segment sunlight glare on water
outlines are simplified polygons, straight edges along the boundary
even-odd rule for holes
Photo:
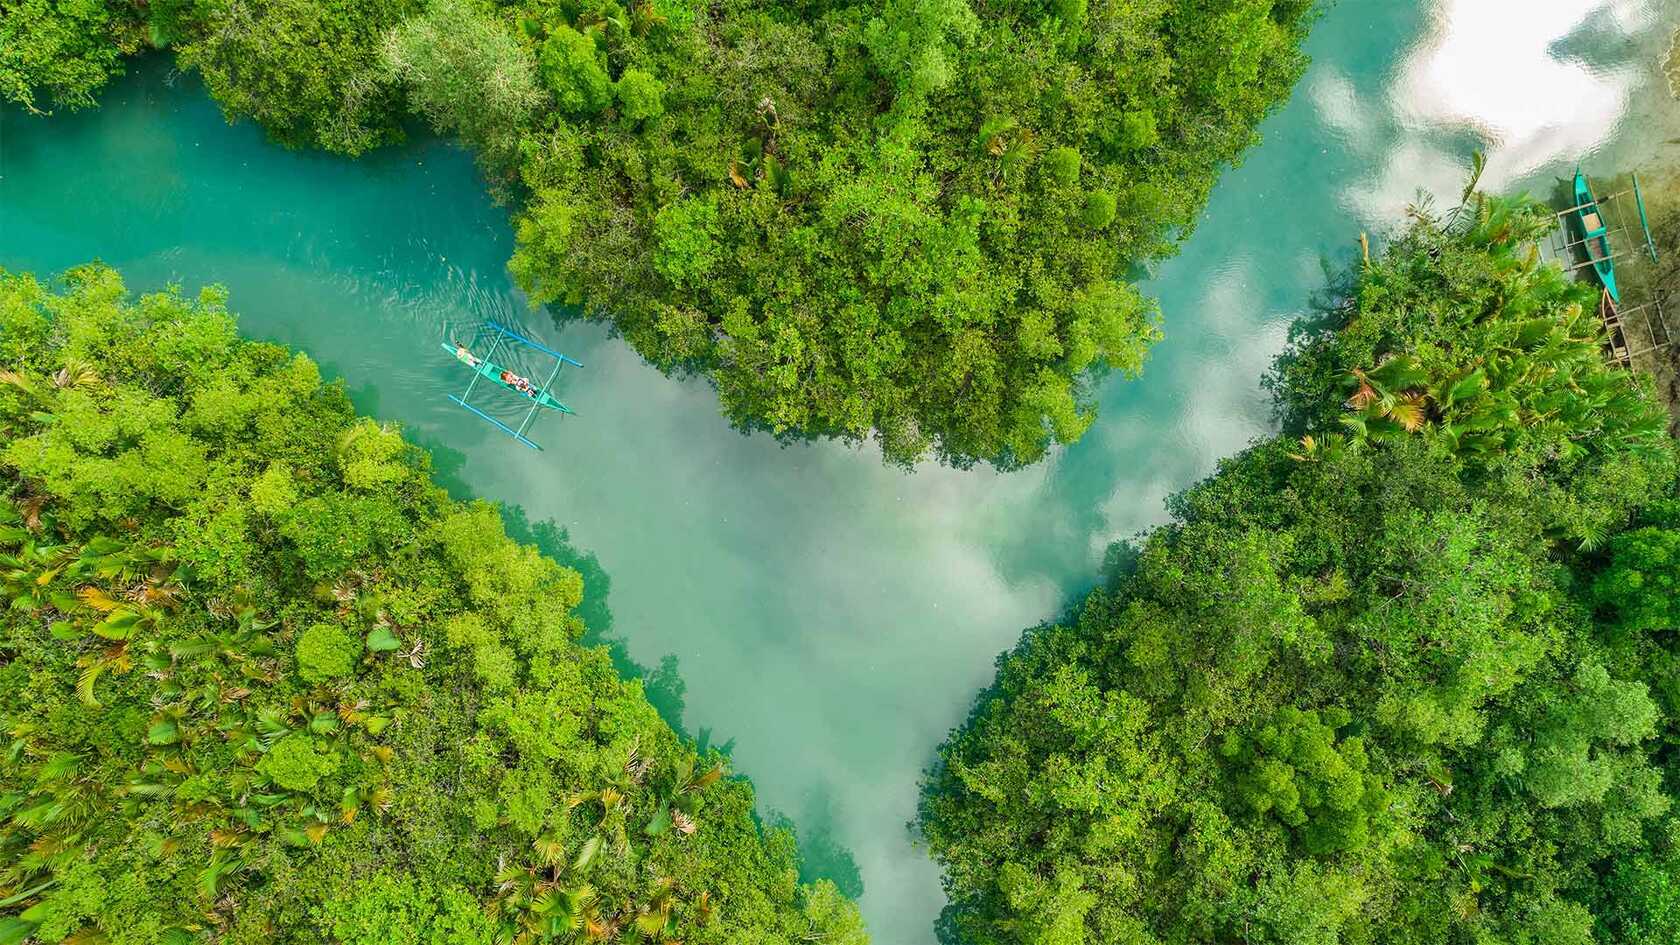
[[[1365,129],[1387,121],[1399,135],[1378,153],[1367,145],[1367,156],[1382,171],[1349,192],[1346,206],[1374,225],[1399,213],[1420,187],[1446,197],[1462,183],[1466,142],[1478,144],[1489,156],[1482,186],[1500,191],[1533,180],[1551,167],[1569,165],[1612,142],[1635,97],[1667,96],[1652,83],[1654,59],[1660,55],[1660,42],[1676,24],[1675,5],[1667,0],[1440,0],[1426,19],[1421,35],[1404,57],[1386,95],[1350,119]]]

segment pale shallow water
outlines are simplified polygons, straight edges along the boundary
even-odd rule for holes
[[[1590,170],[1673,157],[1673,107],[1653,70],[1677,14],[1672,3],[1545,0],[1342,1],[1322,19],[1308,47],[1316,62],[1291,103],[1264,127],[1265,143],[1224,179],[1183,255],[1162,265],[1146,288],[1162,300],[1166,335],[1138,382],[1111,380],[1102,389],[1103,416],[1082,443],[1023,473],[885,468],[874,449],[831,444],[788,446],[730,430],[704,382],[665,379],[597,325],[557,325],[526,306],[504,271],[512,243],[504,211],[488,202],[466,154],[432,141],[349,161],[277,149],[249,124],[227,127],[196,81],[149,61],[107,92],[98,111],[38,120],[0,111],[0,267],[48,273],[97,257],[124,270],[134,288],[223,282],[248,333],[304,348],[350,385],[363,409],[406,425],[479,495],[523,506],[532,519],[553,518],[610,574],[613,631],[645,665],[675,653],[687,687],[685,725],[734,739],[737,768],[757,783],[763,808],[785,812],[851,851],[864,885],[863,908],[880,945],[926,944],[942,902],[936,870],[908,833],[920,772],[1023,627],[1052,616],[1094,580],[1105,545],[1164,519],[1163,500],[1271,427],[1259,378],[1331,268],[1351,259],[1359,231],[1386,232],[1420,187],[1454,196],[1474,147],[1489,150],[1488,184],[1545,189],[1584,156]],[[587,364],[562,386],[580,418],[539,426],[540,455],[516,445],[443,399],[463,381],[436,341],[445,330],[489,315],[514,321]]]

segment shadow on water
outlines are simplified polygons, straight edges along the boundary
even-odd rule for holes
[[[861,874],[851,850],[836,840],[836,820],[835,797],[827,788],[819,787],[806,792],[797,821],[780,812],[770,815],[771,826],[788,829],[795,834],[798,843],[799,865],[799,879],[803,884],[828,879],[845,895],[856,900],[865,892]]]
[[[531,522],[523,507],[515,504],[499,503],[507,533],[517,542],[534,546],[544,555],[582,575],[584,588],[583,597],[575,612],[584,622],[586,629],[581,641],[584,646],[605,648],[615,668],[623,679],[641,681],[646,697],[665,722],[682,737],[697,744],[703,754],[709,746],[727,754],[734,741],[711,745],[709,730],[690,734],[684,723],[686,684],[681,677],[676,654],[666,653],[652,669],[630,657],[627,637],[614,632],[612,611],[607,603],[612,581],[595,555],[578,549],[572,542],[566,529],[549,520]]]

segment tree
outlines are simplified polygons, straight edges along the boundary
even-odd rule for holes
[[[1643,853],[1617,861],[1604,882],[1599,917],[1605,936],[1603,940],[1634,945],[1655,945],[1676,940],[1680,933],[1680,864],[1671,857],[1658,858]]]
[[[313,624],[299,636],[296,646],[296,661],[300,677],[311,683],[327,682],[350,675],[362,649],[361,643],[347,635],[343,630],[333,624]]]
[[[293,147],[318,147],[353,155],[401,140],[399,98],[394,84],[379,65],[379,43],[386,32],[418,9],[415,0],[266,0],[258,5],[241,0],[195,0],[180,16],[183,33],[176,50],[181,66],[198,70],[231,121],[250,114],[280,143]]]
[[[615,91],[624,116],[631,121],[643,121],[660,116],[664,111],[663,99],[664,85],[650,73],[636,68],[629,68],[623,73],[615,84]]]
[[[466,0],[430,0],[423,14],[407,19],[387,33],[380,49],[381,61],[394,79],[405,87],[410,102],[441,132],[451,132],[487,152],[487,159],[498,164],[505,160],[533,115],[545,102],[533,56],[508,32]]]
[[[1305,712],[1286,705],[1250,735],[1227,734],[1220,752],[1237,771],[1236,791],[1256,813],[1273,815],[1291,828],[1306,851],[1319,855],[1363,848],[1370,840],[1372,819],[1382,817],[1390,802],[1380,782],[1370,771],[1362,737],[1337,738],[1337,729],[1352,722],[1351,714],[1341,708]]]
[[[138,23],[126,6],[101,0],[19,0],[7,4],[6,15],[0,19],[0,98],[37,113],[55,106],[74,108],[92,106],[96,93],[110,78],[122,72],[122,54],[136,51]]]
[[[1646,526],[1617,536],[1610,542],[1610,566],[1595,578],[1594,592],[1598,602],[1614,611],[1623,627],[1634,632],[1680,629],[1680,530]]]
[[[543,79],[562,111],[577,116],[586,117],[601,111],[613,100],[613,85],[606,71],[597,60],[597,50],[592,37],[580,33],[568,26],[563,25],[556,28],[542,45],[540,62]]]

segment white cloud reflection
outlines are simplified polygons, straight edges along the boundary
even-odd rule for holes
[[[1393,218],[1422,188],[1444,197],[1454,194],[1464,175],[1470,145],[1482,147],[1489,161],[1482,182],[1485,189],[1504,190],[1588,155],[1613,134],[1633,95],[1652,76],[1651,62],[1641,55],[1620,63],[1615,57],[1583,56],[1571,52],[1577,37],[1597,51],[1613,45],[1631,46],[1657,23],[1666,4],[1655,0],[1503,0],[1440,0],[1429,17],[1424,32],[1399,64],[1386,107],[1400,139],[1369,158],[1381,169],[1347,190],[1344,205],[1369,223]],[[1336,122],[1333,96],[1320,105],[1322,121]]]

